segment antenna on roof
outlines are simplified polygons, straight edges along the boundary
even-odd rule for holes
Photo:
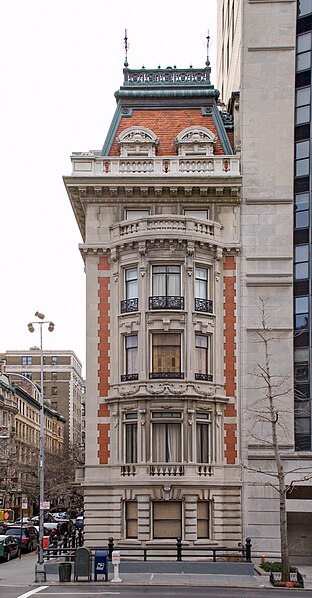
[[[124,67],[128,68],[126,67],[130,66],[128,64],[128,57],[127,57],[129,45],[128,43],[127,30],[126,28],[125,31],[124,44],[125,52],[125,56]]]
[[[207,42],[207,56],[206,63],[205,63],[207,67],[210,66],[209,53],[209,44],[210,40],[209,31],[208,29],[208,33],[206,38]]]

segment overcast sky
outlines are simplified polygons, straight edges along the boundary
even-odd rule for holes
[[[216,25],[216,0],[198,0],[193,4],[183,0],[159,0],[155,3],[99,0],[8,0],[2,3],[0,24],[1,88],[0,96],[1,220],[0,248],[1,252],[0,352],[12,349],[26,349],[39,343],[39,329],[31,336],[26,324],[34,319],[34,312],[38,310],[55,323],[54,333],[44,332],[43,346],[47,349],[72,349],[85,366],[85,279],[83,262],[77,246],[82,241],[61,176],[71,174],[70,154],[74,151],[101,149],[116,106],[114,93],[123,83],[124,31],[127,27],[129,45],[128,56],[129,68],[153,68],[171,66],[184,67],[204,67],[206,58],[206,36],[209,28],[212,81],[215,85]]]

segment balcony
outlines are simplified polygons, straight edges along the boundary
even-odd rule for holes
[[[149,472],[150,476],[158,476],[162,477],[169,476],[184,476],[184,466],[181,464],[163,463],[165,464],[153,464],[149,466]]]
[[[232,155],[226,156],[218,156],[214,155],[210,156],[187,157],[181,156],[157,157],[152,158],[148,157],[104,157],[95,152],[78,152],[73,154],[71,158],[73,170],[72,174],[76,176],[127,177],[147,176],[154,177],[164,177],[168,178],[176,176],[192,177],[193,176],[205,178],[211,177],[228,177],[228,178],[240,176],[240,160],[239,156]]]
[[[143,217],[137,220],[128,221],[128,220],[115,224],[110,227],[112,245],[117,245],[128,241],[132,242],[145,241],[149,240],[153,242],[158,239],[171,238],[183,241],[187,240],[211,243],[211,242],[222,241],[221,227],[220,223],[208,220],[201,220],[184,216],[166,214],[166,215],[149,216]]]
[[[195,380],[203,381],[207,381],[211,382],[213,381],[213,377],[212,374],[195,373]]]
[[[207,313],[213,313],[213,304],[212,300],[208,299],[199,298],[195,298],[195,311]]]
[[[150,372],[149,375],[149,379],[184,379],[184,373],[182,372]]]
[[[133,298],[131,299],[122,300],[121,302],[121,314],[126,313],[138,311],[138,298]]]
[[[184,297],[176,296],[153,296],[149,298],[149,310],[184,310]]]
[[[131,373],[127,374],[121,375],[121,382],[133,381],[137,381],[138,379],[138,373]]]

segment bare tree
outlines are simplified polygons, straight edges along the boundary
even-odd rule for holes
[[[251,467],[244,465],[246,469],[261,476],[260,482],[273,488],[278,493],[279,505],[279,521],[281,548],[281,566],[283,583],[290,580],[289,546],[288,542],[286,500],[287,494],[297,482],[309,480],[312,476],[312,466],[291,468],[290,461],[286,462],[289,452],[285,446],[293,444],[292,440],[293,428],[293,418],[287,406],[286,398],[294,400],[293,377],[283,370],[284,364],[277,365],[277,359],[282,340],[281,333],[276,334],[276,326],[272,326],[270,319],[270,312],[267,300],[259,298],[260,325],[255,332],[256,336],[256,341],[260,346],[259,359],[251,375],[256,382],[257,399],[250,405],[249,414],[251,424],[249,432],[251,439],[260,447],[270,448],[271,466],[269,459],[264,467]]]

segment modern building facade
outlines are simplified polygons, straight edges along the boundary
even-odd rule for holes
[[[70,350],[43,350],[44,379],[44,397],[46,403],[65,418],[65,446],[73,446],[80,450],[82,441],[82,405],[84,401],[84,381],[82,377],[82,364],[74,352]],[[24,375],[39,385],[41,373],[40,356],[40,348],[32,347],[28,350],[8,350],[5,355],[6,366],[8,371]]]
[[[123,86],[115,93],[117,105],[102,151],[72,154],[72,175],[63,178],[83,240],[80,249],[85,263],[87,290],[87,394],[85,467],[80,478],[85,500],[85,541],[92,546],[101,546],[111,535],[119,543],[175,542],[178,536],[189,543],[210,542],[237,546],[243,535],[242,488],[237,358],[237,294],[239,274],[240,234],[240,157],[233,152],[233,126],[224,123],[217,105],[218,93],[210,82],[209,59],[204,69],[181,69],[131,70],[125,65]]]
[[[292,559],[311,555],[312,545],[309,539],[312,527],[311,444],[311,414],[310,365],[311,361],[310,288],[311,283],[310,250],[311,227],[310,204],[311,39],[312,19],[312,2],[303,0],[286,2],[249,0],[219,0],[218,28],[219,34],[218,85],[223,92],[223,101],[228,105],[237,128],[235,138],[241,150],[241,164],[243,177],[241,213],[242,250],[241,257],[241,382],[242,409],[245,416],[247,434],[243,443],[246,468],[257,470],[266,453],[266,467],[273,470],[275,465],[270,461],[270,450],[259,441],[249,442],[251,425],[248,375],[257,359],[251,340],[252,329],[256,320],[254,306],[257,295],[269,300],[271,321],[275,320],[275,334],[280,340],[273,359],[275,374],[284,375],[287,371],[290,391],[283,399],[280,412],[286,414],[280,444],[285,467],[289,472],[288,483],[293,482],[295,489],[288,495],[287,506],[288,529]],[[250,472],[247,476],[245,496],[246,514],[246,530],[260,550],[265,550],[268,545],[279,551],[279,524],[277,495],[263,480],[257,487]],[[240,78],[233,81],[231,66],[236,60],[239,47]],[[224,52],[228,50],[228,61],[224,60]]]

